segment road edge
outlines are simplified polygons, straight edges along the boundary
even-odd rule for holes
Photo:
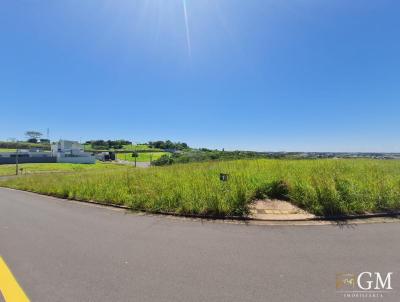
[[[28,193],[37,195],[50,197],[62,200],[99,206],[124,210],[134,213],[138,213],[146,215],[156,215],[183,218],[190,218],[214,221],[230,221],[245,222],[288,223],[311,223],[313,222],[340,223],[348,221],[365,221],[362,223],[367,223],[369,219],[384,218],[389,218],[400,219],[400,211],[372,213],[348,215],[326,216],[318,216],[310,218],[294,219],[263,219],[246,216],[247,217],[237,216],[215,216],[196,214],[188,214],[172,213],[160,211],[149,211],[133,209],[127,206],[115,204],[104,203],[91,200],[90,201],[86,200],[72,199],[59,197],[48,194],[38,193],[33,191],[16,189],[2,186],[0,188],[8,190]]]

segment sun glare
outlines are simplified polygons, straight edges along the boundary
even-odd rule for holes
[[[187,7],[186,0],[182,0],[183,6],[184,18],[185,22],[186,38],[187,45],[189,56],[191,56],[191,46],[190,31],[188,19]]]

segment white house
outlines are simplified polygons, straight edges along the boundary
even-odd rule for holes
[[[59,142],[54,142],[51,146],[52,155],[57,158],[57,162],[62,163],[77,163],[90,164],[94,164],[96,160],[95,157],[88,153],[84,152],[84,148],[83,145],[75,141],[60,140]]]

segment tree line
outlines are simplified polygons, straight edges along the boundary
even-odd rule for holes
[[[159,149],[168,150],[184,150],[189,148],[190,147],[186,144],[188,143],[180,142],[173,142],[169,140],[165,140],[167,141],[150,141],[148,144],[150,147]]]
[[[119,139],[121,140],[94,140],[86,141],[86,144],[90,144],[93,149],[122,149],[124,145],[131,145],[132,143],[131,141],[125,140]]]

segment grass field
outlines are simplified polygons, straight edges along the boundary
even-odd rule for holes
[[[161,149],[151,148],[146,144],[140,144],[136,145],[124,145],[122,149],[118,149],[124,151],[145,151],[150,150],[154,152],[158,151],[162,151]],[[113,149],[107,149],[101,150],[93,148],[92,145],[88,144],[85,144],[84,146],[84,150],[87,151],[116,151]]]
[[[93,165],[83,164],[55,163],[49,163],[47,164],[41,163],[19,164],[19,169],[23,168],[22,174],[47,173],[45,172],[75,172],[92,171],[94,170],[99,171],[99,170],[103,171],[116,170],[121,169],[121,166],[113,164],[101,163],[99,162]],[[15,164],[9,165],[0,165],[0,176],[14,175],[16,171]]]
[[[16,150],[17,149],[5,148],[0,148],[0,153],[3,152],[15,152]]]
[[[145,144],[140,144],[136,145],[125,145],[123,146],[123,150],[128,151],[144,151],[148,150],[155,151],[161,151],[161,149],[154,148],[150,148],[150,146]]]
[[[163,155],[168,154],[165,152],[147,152],[143,153],[138,153],[137,162],[150,162],[150,158],[153,161],[158,159]],[[118,153],[117,156],[117,158],[122,160],[131,161],[133,162],[135,159],[133,158],[131,153]]]
[[[25,176],[0,182],[0,185],[67,198],[83,200],[94,200],[105,203],[122,204],[138,210],[215,215],[215,216],[246,215],[250,201],[265,198],[274,198],[285,199],[317,215],[349,214],[393,210],[400,210],[400,161],[357,160],[246,160],[198,163],[146,169],[125,168],[120,171],[100,168],[96,170],[64,174]],[[224,182],[219,181],[219,173],[229,173],[229,180]]]

